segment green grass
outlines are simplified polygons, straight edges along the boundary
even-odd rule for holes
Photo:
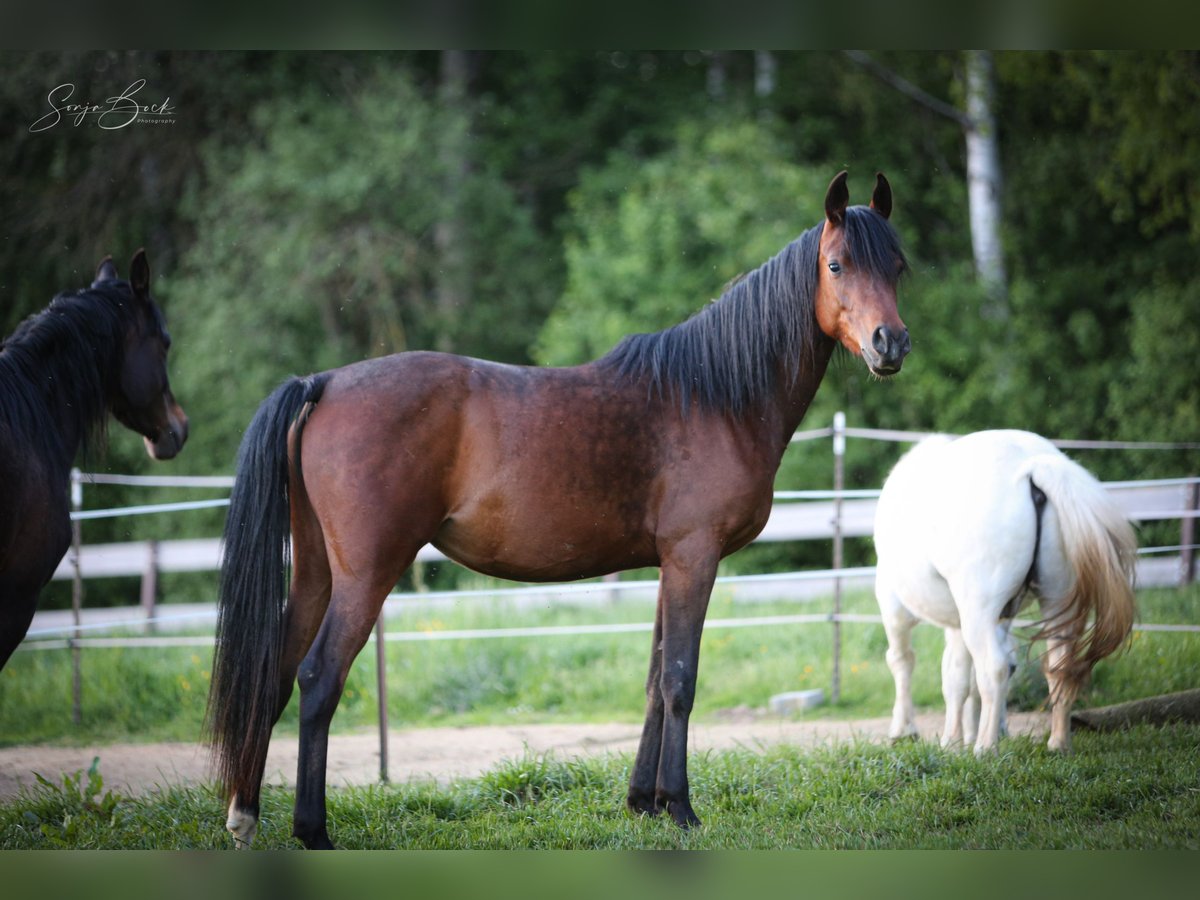
[[[643,631],[631,634],[390,643],[388,647],[389,716],[392,727],[497,723],[641,720],[650,635]],[[0,675],[0,744],[196,740],[200,734],[211,656],[209,649],[87,649],[83,653],[83,722],[71,725],[70,654],[59,651],[18,652]],[[830,686],[832,632],[827,624],[705,629],[695,714],[701,720],[733,706],[763,707],[774,692]],[[1200,633],[1137,633],[1126,653],[1100,663],[1080,704],[1094,706],[1195,687],[1200,666]],[[507,602],[471,599],[436,612],[416,607],[389,623],[389,630],[437,630],[609,622],[649,622],[654,612],[647,602],[619,601],[602,606],[554,605],[516,610]],[[892,679],[883,658],[887,641],[879,624],[843,624],[842,701],[805,714],[809,717],[860,717],[886,715],[892,706]],[[374,650],[369,646],[355,663],[332,727],[345,731],[371,726],[376,722]],[[913,695],[918,708],[940,710],[941,631],[925,625],[914,632],[917,661]],[[1144,591],[1139,596],[1142,621],[1197,622],[1200,585],[1188,589]],[[829,602],[736,604],[719,588],[710,604],[709,619],[827,611]],[[1037,648],[1030,648],[1013,689],[1014,706],[1036,708],[1046,698],[1036,662]],[[872,596],[861,592],[845,598],[846,612],[876,612]],[[284,732],[295,732],[298,705],[294,698],[279,727]]]
[[[969,753],[942,751],[930,742],[889,746],[854,744],[814,751],[780,747],[762,755],[734,752],[695,754],[691,763],[692,797],[706,825],[684,833],[665,819],[632,818],[623,811],[623,795],[631,761],[628,754],[577,762],[535,758],[507,762],[483,777],[440,787],[428,784],[332,790],[329,803],[332,836],[343,847],[367,849],[657,849],[910,848],[1097,849],[1200,848],[1200,792],[1195,765],[1200,726],[1140,727],[1117,735],[1079,734],[1072,757],[1054,756],[1029,738],[1007,740],[998,756],[978,761]],[[207,788],[176,789],[135,800],[105,792],[101,770],[41,785],[0,809],[0,848],[185,849],[226,847],[222,802]],[[291,792],[271,788],[265,793],[259,847],[290,848]]]
[[[1200,848],[1200,785],[1195,775],[1200,727],[1182,726],[1105,735],[1078,733],[1072,757],[1055,757],[1030,738],[1010,739],[993,760],[942,750],[927,742],[894,747],[854,744],[813,751],[777,747],[761,755],[741,752],[693,754],[690,763],[693,800],[706,825],[684,834],[664,819],[631,819],[622,808],[631,759],[624,755],[577,761],[531,758],[506,762],[483,777],[441,786],[421,784],[330,791],[333,838],[343,846],[365,848],[668,848],[723,849],[820,848]],[[621,720],[639,719],[649,634],[397,643],[388,645],[389,710],[393,727],[487,722]],[[4,743],[197,739],[207,684],[208,650],[87,650],[84,655],[84,724],[71,727],[68,653],[19,652],[0,676],[0,734]],[[105,792],[102,759],[97,769],[36,787],[0,808],[0,848],[220,848],[226,845],[222,801],[208,788],[179,788],[137,799]],[[778,690],[829,686],[830,630],[825,624],[706,630],[695,716],[701,720],[733,705],[761,706]],[[1082,703],[1097,705],[1196,686],[1200,647],[1198,635],[1142,633],[1122,656],[1102,662]],[[427,630],[650,620],[651,608],[644,603],[514,609],[496,601],[463,601],[444,611],[414,608],[388,626],[393,630]],[[893,697],[880,625],[843,625],[843,701],[805,715],[836,717],[886,715]],[[356,664],[334,726],[342,731],[374,724],[374,653],[365,651]],[[916,631],[918,706],[940,710],[940,631],[927,626]],[[1139,596],[1142,621],[1195,622],[1200,586],[1184,590],[1145,591]],[[269,788],[264,795],[261,847],[290,848],[291,791]],[[710,608],[709,619],[824,611],[829,603],[736,604],[719,591]],[[1036,679],[1026,677],[1015,693],[1019,704],[1042,703]],[[848,596],[846,611],[873,612],[869,594]],[[295,704],[280,727],[295,729]],[[1034,647],[1024,668],[1036,671]]]

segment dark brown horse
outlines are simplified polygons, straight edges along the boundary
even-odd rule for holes
[[[70,544],[69,471],[78,451],[103,434],[110,410],[123,425],[143,435],[149,455],[156,459],[174,458],[187,438],[188,420],[170,392],[165,359],[170,342],[161,312],[149,293],[150,271],[144,250],[133,257],[129,282],[120,280],[110,257],[101,261],[91,288],[56,296],[47,309],[26,319],[0,346],[0,669],[26,634],[42,587],[47,583]]]
[[[287,382],[263,403],[243,439],[226,531],[217,644],[209,709],[218,770],[230,802],[227,826],[240,847],[254,838],[269,733],[298,680],[301,728],[294,832],[309,848],[330,847],[324,802],[328,730],[350,666],[372,630],[386,596],[426,542],[480,573],[527,581],[561,581],[651,565],[662,569],[648,679],[646,720],[626,802],[636,813],[668,812],[681,827],[700,823],[689,802],[686,751],[702,627],[719,560],[753,540],[768,518],[776,469],[839,341],[881,378],[898,372],[911,343],[896,308],[896,284],[906,262],[888,218],[892,205],[890,185],[879,175],[870,207],[849,207],[844,171],[829,185],[825,218],[691,319],[660,333],[630,336],[599,361],[571,368],[525,368],[427,352],[402,353]],[[289,532],[295,554],[290,593],[285,586]]]

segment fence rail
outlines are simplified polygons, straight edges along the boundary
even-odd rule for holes
[[[879,489],[852,489],[839,492],[828,490],[776,491],[775,503],[767,523],[756,541],[771,542],[828,539],[834,537],[834,523],[839,519],[843,537],[871,537]],[[78,555],[78,567],[83,578],[134,576],[152,577],[151,571],[173,573],[217,570],[220,564],[220,539],[213,538],[82,545]],[[1105,485],[1124,514],[1133,521],[1189,520],[1200,516],[1193,502],[1189,507],[1189,495],[1200,483],[1200,477],[1114,482]],[[228,506],[228,498],[83,511],[75,517],[79,520]],[[446,556],[428,544],[418,552],[417,561],[426,562],[447,561]],[[61,562],[53,577],[59,581],[75,578],[74,561],[69,557]],[[1186,554],[1192,542],[1180,540],[1180,552]]]
[[[215,609],[159,617],[155,609],[158,573],[216,570],[220,563],[220,541],[216,538],[87,545],[82,544],[81,523],[95,519],[178,512],[228,506],[228,498],[149,504],[101,510],[83,510],[83,487],[88,484],[217,489],[231,489],[235,480],[228,476],[137,476],[71,472],[73,547],[53,577],[74,580],[72,622],[57,627],[45,625],[45,614],[38,614],[21,650],[71,649],[74,658],[73,711],[76,722],[80,719],[80,653],[83,648],[122,646],[160,647],[212,645],[212,636],[83,637],[85,630],[187,621],[194,624],[215,619]],[[843,568],[842,539],[871,536],[879,489],[844,489],[842,473],[846,438],[916,443],[930,433],[846,427],[844,414],[838,412],[831,427],[797,432],[790,441],[797,443],[832,438],[834,491],[778,491],[770,517],[757,541],[833,540],[833,568],[826,571],[719,578],[718,583],[742,586],[823,581],[833,584],[833,613],[708,620],[706,628],[768,627],[794,624],[829,623],[833,631],[834,648],[831,693],[836,701],[840,679],[840,624],[844,622],[879,622],[879,616],[842,614],[839,606],[843,581],[871,577],[873,568]],[[1180,520],[1180,544],[1142,550],[1143,554],[1178,553],[1178,565],[1172,568],[1170,560],[1140,560],[1139,580],[1144,586],[1143,570],[1157,572],[1154,578],[1189,584],[1195,577],[1195,521],[1200,515],[1200,476],[1148,481],[1113,482],[1105,485],[1125,515],[1135,521]],[[409,598],[394,594],[386,601],[375,635],[378,653],[386,641],[465,640],[649,631],[650,623],[585,626],[549,626],[447,631],[385,632],[383,622],[389,609]],[[83,625],[81,596],[83,578],[141,575],[143,615],[129,621]],[[517,594],[528,596],[550,592],[566,596],[593,593],[610,596],[619,591],[654,591],[657,582],[609,582],[528,587],[509,590],[445,592],[447,597]],[[1052,442],[1063,449],[1136,450],[1200,450],[1200,442],[1130,442],[1058,439]],[[386,720],[384,666],[378,665],[381,738],[381,779],[386,781]],[[1135,625],[1140,630],[1200,632],[1200,625]],[[446,559],[435,548],[426,545],[416,556],[420,562]],[[434,592],[415,595],[427,602],[438,599]],[[46,638],[65,631],[67,638]]]

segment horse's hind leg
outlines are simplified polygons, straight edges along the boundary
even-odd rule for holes
[[[284,616],[284,642],[280,665],[278,702],[273,719],[277,722],[289,702],[294,688],[298,667],[312,644],[329,605],[331,576],[322,536],[315,520],[296,513],[298,503],[294,508],[292,520],[294,555],[293,575]],[[257,776],[230,799],[226,824],[238,848],[249,848],[257,831],[261,786],[266,763],[265,751],[257,766]]]
[[[893,741],[917,737],[911,689],[911,679],[915,663],[911,639],[913,627],[917,624],[917,619],[904,607],[888,595],[882,595],[879,599],[888,645],[886,660],[895,681],[895,699],[889,736]]]
[[[980,695],[979,728],[973,747],[977,756],[994,750],[998,742],[1004,705],[1007,701],[1008,684],[1010,672],[1008,646],[1003,626],[985,613],[965,614],[966,610],[984,610],[984,604],[960,600],[960,611],[963,621],[962,636],[973,661],[975,678]]]
[[[961,719],[962,735],[962,745],[967,746],[972,746],[976,743],[980,727],[982,704],[978,678],[973,662],[968,654],[969,673],[968,678],[968,691],[962,707]],[[998,734],[1003,734],[1003,718],[1004,704],[1000,704],[1001,724],[998,730]]]
[[[943,748],[964,744],[966,727],[969,723],[973,726],[978,723],[964,721],[973,716],[970,706],[975,688],[971,656],[964,642],[961,630],[956,628],[944,628],[945,644],[942,659],[942,691],[945,704],[945,721],[940,743]],[[975,734],[972,727],[972,740]]]
[[[1042,660],[1043,671],[1047,680],[1051,710],[1050,734],[1046,745],[1052,751],[1066,753],[1071,751],[1070,713],[1079,689],[1078,679],[1070,677],[1071,656],[1077,637],[1077,629],[1065,623],[1047,637],[1047,648]],[[1047,614],[1047,605],[1044,601],[1042,607],[1043,616],[1053,623],[1054,613]]]
[[[419,543],[406,554],[400,554],[395,568],[382,569],[373,576],[360,578],[341,570],[334,570],[330,605],[311,647],[300,664],[297,679],[301,691],[299,754],[293,832],[309,849],[333,849],[328,833],[325,797],[329,725],[341,697],[350,667],[372,632],[388,593],[415,556]]]

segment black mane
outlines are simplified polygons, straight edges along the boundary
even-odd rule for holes
[[[0,436],[41,456],[69,465],[78,447],[63,434],[64,425],[85,451],[104,439],[112,381],[122,364],[126,331],[135,316],[136,302],[131,286],[125,281],[105,281],[85,290],[58,294],[45,310],[27,317],[8,338],[0,342]]]
[[[703,408],[738,414],[768,398],[780,376],[792,382],[801,371],[812,366],[819,345],[830,340],[817,326],[814,308],[821,224],[803,233],[763,265],[729,285],[722,296],[684,322],[658,333],[629,335],[599,361],[628,377],[649,377],[651,392],[674,399],[685,414],[692,402]],[[854,268],[894,284],[898,277],[896,259],[904,260],[898,236],[886,219],[867,207],[859,206],[846,209],[847,245]]]

